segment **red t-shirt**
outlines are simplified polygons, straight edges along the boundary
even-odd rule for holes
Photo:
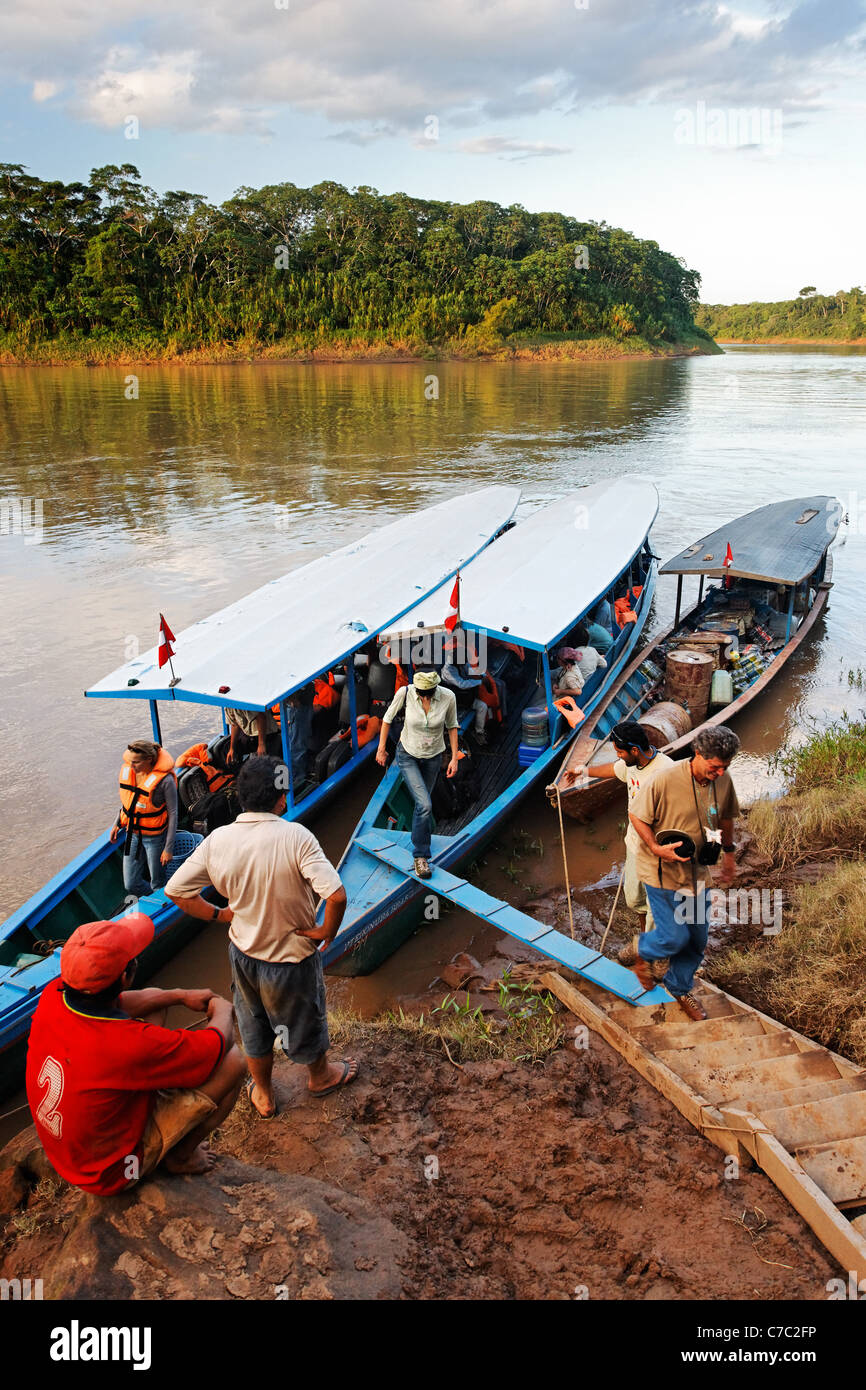
[[[50,1162],[61,1177],[83,1189],[109,1196],[126,1188],[133,1179],[128,1161],[133,1154],[140,1159],[142,1138],[159,1088],[196,1088],[208,1078],[223,1056],[224,1037],[213,1027],[195,1031],[169,1029],[107,1010],[99,1017],[75,1010],[64,997],[64,985],[57,980],[45,988],[34,1015],[30,1033],[26,1072],[26,1089],[37,1132]]]

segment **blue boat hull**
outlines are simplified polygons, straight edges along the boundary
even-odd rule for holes
[[[429,894],[413,879],[392,870],[390,876],[379,870],[380,877],[391,880],[385,892],[366,910],[357,914],[323,953],[325,970],[338,976],[351,977],[372,973],[424,924]],[[458,835],[449,840],[434,836],[432,853],[437,865],[458,874],[481,855],[506,820],[532,788],[549,780],[551,769],[558,766],[573,735],[568,727],[503,793]],[[655,588],[656,567],[653,563],[645,583],[637,613],[638,622],[630,625],[614,658],[589,702],[581,699],[581,707],[587,716],[597,708],[633,657],[650,609]],[[349,896],[349,913],[366,871],[366,852],[354,843],[357,836],[372,828],[384,800],[383,789],[372,799],[339,868]]]

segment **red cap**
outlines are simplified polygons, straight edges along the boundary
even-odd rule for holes
[[[83,992],[94,993],[106,988],[119,978],[129,963],[154,939],[154,924],[150,918],[139,912],[113,920],[105,920],[83,924],[74,931],[62,948],[60,962],[62,980],[70,987]]]

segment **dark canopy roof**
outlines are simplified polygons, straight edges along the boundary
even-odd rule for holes
[[[811,574],[835,537],[843,510],[837,498],[820,495],[786,500],[761,507],[726,524],[691,545],[660,567],[659,574],[697,574],[712,577],[734,576],[775,583],[796,584]],[[726,571],[723,564],[728,543],[731,547],[733,562]]]

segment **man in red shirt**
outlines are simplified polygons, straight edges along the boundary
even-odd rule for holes
[[[60,958],[61,978],[45,988],[31,1023],[25,1085],[38,1134],[49,1161],[61,1177],[82,1189],[106,1195],[122,1192],[162,1162],[171,1173],[204,1173],[215,1161],[203,1140],[232,1110],[246,1069],[243,1057],[233,1043],[232,1005],[207,989],[187,990],[131,989],[139,954],[154,938],[153,922],[141,913],[80,926],[65,943]],[[167,1007],[177,1004],[208,1015],[209,1026],[198,1032],[161,1027]]]

